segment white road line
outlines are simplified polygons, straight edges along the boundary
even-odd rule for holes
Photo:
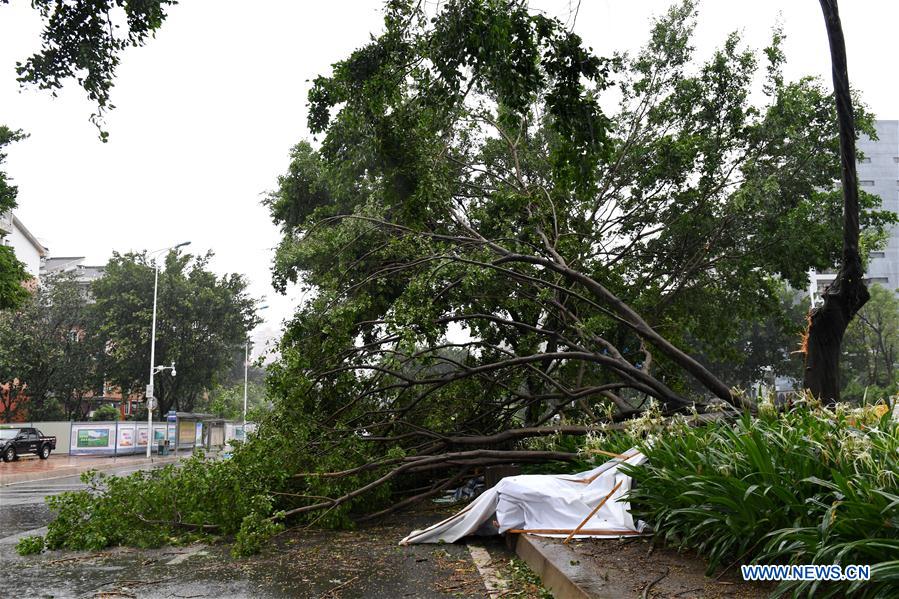
[[[487,550],[480,546],[469,544],[468,549],[484,583],[488,597],[496,597],[502,594],[508,587],[508,581],[500,577],[497,571],[492,564],[492,559]]]

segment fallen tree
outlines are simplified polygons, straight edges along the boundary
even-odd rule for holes
[[[284,235],[273,268],[276,286],[299,281],[311,297],[288,326],[270,382],[288,419],[299,418],[316,431],[309,458],[318,469],[351,440],[362,448],[347,471],[384,472],[385,481],[417,471],[406,461],[382,461],[390,450],[446,468],[471,469],[453,450],[474,446],[511,452],[476,464],[507,462],[559,426],[584,426],[579,432],[635,416],[652,404],[664,414],[753,411],[755,405],[696,355],[724,354],[741,329],[779,310],[775,290],[784,282],[803,289],[809,268],[824,269],[840,260],[842,197],[830,187],[839,169],[847,132],[870,131],[870,118],[861,108],[847,114],[817,80],[784,81],[781,31],[775,30],[765,54],[764,103],[751,103],[759,59],[732,33],[708,60],[696,64],[690,42],[695,16],[693,2],[680,2],[654,23],[648,43],[638,55],[598,58],[559,22],[532,12],[524,2],[447,2],[432,16],[408,1],[388,5],[384,32],[313,82],[308,126],[322,140],[295,146],[290,167],[267,202]],[[855,251],[862,235],[876,236],[893,217],[876,209],[877,199],[856,193]],[[616,111],[607,113],[598,98],[613,85],[622,97]],[[297,514],[331,505],[328,501],[291,508]]]
[[[786,282],[803,288],[808,270],[839,261],[841,193],[828,191],[841,165],[833,98],[816,80],[783,81],[779,31],[771,38],[762,104],[750,103],[759,60],[733,33],[707,61],[695,64],[690,40],[695,18],[693,2],[682,2],[654,23],[647,46],[635,56],[597,57],[561,24],[516,1],[455,0],[429,15],[415,2],[389,2],[383,32],[314,82],[310,95],[309,129],[322,137],[317,148],[303,141],[292,150],[291,165],[266,203],[283,234],[273,268],[275,286],[304,285],[307,299],[287,327],[268,381],[277,406],[257,436],[211,474],[190,468],[183,482],[213,507],[143,516],[172,526],[216,526],[221,534],[238,534],[238,551],[251,550],[284,519],[340,527],[434,495],[490,465],[576,462],[583,458],[577,438],[626,425],[650,432],[663,418],[683,413],[698,421],[752,411],[756,407],[697,355],[733,352],[727,345],[748,325],[780,309],[776,292]],[[876,210],[877,198],[859,194],[861,234],[876,237],[894,217]],[[598,97],[614,84],[622,98],[616,113],[605,114]],[[253,480],[238,503],[228,503],[234,478]],[[870,132],[871,116],[856,109],[857,128]]]

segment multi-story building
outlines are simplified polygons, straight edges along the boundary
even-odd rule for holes
[[[17,259],[24,264],[27,272],[33,277],[38,278],[42,260],[48,255],[48,250],[24,225],[13,212],[0,213],[0,244],[12,247]]]
[[[858,148],[861,158],[857,167],[860,190],[879,196],[882,201],[881,209],[890,210],[899,214],[899,120],[879,120],[874,123],[878,139],[875,141],[862,134],[858,142]],[[899,226],[893,226],[886,245],[883,249],[871,253],[866,273],[867,285],[878,284],[893,290],[899,290]],[[818,273],[812,272],[809,292],[815,300],[820,299],[820,294],[835,277],[835,273]]]
[[[71,273],[85,296],[90,299],[90,287],[93,281],[103,276],[105,266],[92,266],[84,264],[85,257],[48,257],[41,260],[40,271],[41,277],[56,273]]]

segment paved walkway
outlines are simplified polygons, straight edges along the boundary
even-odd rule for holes
[[[149,461],[144,455],[137,455],[117,457],[104,457],[53,455],[47,460],[42,460],[35,456],[21,456],[16,462],[0,462],[0,486],[23,482],[51,479],[61,477],[77,475],[88,470],[106,470],[130,466],[137,466],[147,464],[170,463],[191,454],[183,454],[175,458],[174,456],[160,457],[153,456]]]

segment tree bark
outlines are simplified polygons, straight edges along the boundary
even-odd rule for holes
[[[804,387],[815,397],[828,404],[836,403],[840,399],[839,366],[842,339],[849,322],[870,297],[863,280],[863,270],[859,247],[859,211],[854,119],[849,82],[845,44],[836,0],[819,0],[822,8],[830,47],[840,144],[842,189],[843,195],[843,244],[840,268],[834,281],[824,292],[822,305],[809,310],[808,325],[803,344],[805,358]]]

